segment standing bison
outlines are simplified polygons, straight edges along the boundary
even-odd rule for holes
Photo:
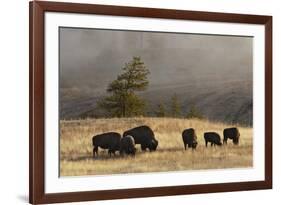
[[[156,140],[153,132],[150,127],[146,126],[140,126],[132,129],[128,130],[123,133],[123,137],[129,135],[133,137],[135,141],[135,144],[140,144],[141,146],[141,148],[144,152],[147,148],[151,151],[155,151],[158,145],[158,141]]]
[[[120,148],[120,144],[121,136],[119,133],[113,132],[107,132],[109,133],[100,134],[95,136],[94,135],[92,139],[93,149],[93,156],[98,155],[98,147],[102,148],[103,149],[108,149],[108,153],[111,157],[112,152],[115,156],[115,151],[118,151]]]
[[[240,133],[238,129],[239,128],[233,127],[232,128],[228,128],[224,129],[223,134],[224,135],[223,144],[227,144],[227,140],[230,139],[233,141],[233,144],[238,145],[239,143]]]
[[[187,129],[183,131],[182,136],[183,141],[185,150],[186,150],[187,144],[189,149],[190,148],[195,149],[197,146],[197,137],[194,129],[192,128],[188,129]]]
[[[220,135],[218,133],[214,132],[207,132],[203,134],[205,135],[204,136],[206,147],[207,147],[209,141],[211,144],[211,146],[216,145],[222,146],[220,145],[222,145]]]
[[[136,151],[134,138],[132,136],[128,135],[121,138],[120,145],[120,155],[123,155],[124,153],[128,155],[135,155]]]

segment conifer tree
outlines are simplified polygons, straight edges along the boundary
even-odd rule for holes
[[[111,117],[130,117],[142,115],[144,114],[145,105],[145,101],[139,97],[136,93],[137,92],[143,91],[147,88],[149,83],[148,79],[149,71],[144,64],[140,57],[134,57],[130,62],[126,63],[122,70],[124,72],[118,75],[116,80],[112,81],[108,86],[107,91],[110,95],[103,99],[98,103],[100,107],[104,109],[109,113]]]
[[[181,108],[178,98],[176,94],[174,94],[171,99],[171,116],[174,117],[181,117]]]
[[[166,115],[166,110],[164,105],[162,102],[157,105],[157,109],[155,113],[157,117],[165,117]]]
[[[201,113],[197,107],[196,107],[193,103],[190,107],[189,111],[186,116],[186,118],[196,118],[200,119],[204,118],[203,114]]]

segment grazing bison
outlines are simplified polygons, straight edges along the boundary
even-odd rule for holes
[[[220,145],[222,145],[220,135],[218,133],[212,132],[206,132],[208,133],[204,133],[204,137],[206,146],[206,148],[209,141],[211,144],[211,146],[216,145],[222,146]]]
[[[107,133],[101,134],[94,136],[93,135],[92,141],[93,147],[94,145],[93,152],[93,156],[98,155],[98,147],[99,147],[103,149],[108,149],[108,155],[109,153],[110,157],[112,152],[115,156],[115,151],[118,151],[120,148],[120,144],[121,136],[119,133],[113,132],[109,132]]]
[[[233,127],[232,128],[228,128],[224,129],[223,134],[224,135],[223,144],[227,144],[227,140],[230,139],[232,139],[233,143],[233,144],[238,145],[239,143],[240,133],[238,129],[239,128]]]
[[[158,141],[156,140],[153,132],[150,127],[146,126],[140,126],[132,129],[128,130],[123,133],[123,137],[129,135],[133,137],[135,141],[135,144],[140,144],[141,146],[141,148],[144,152],[147,148],[151,151],[155,151],[158,145]]]
[[[189,149],[190,148],[195,149],[197,145],[197,137],[194,129],[192,128],[188,129],[187,129],[183,131],[182,136],[183,141],[185,150],[186,150],[186,149],[187,144]]]
[[[121,137],[120,146],[120,154],[123,155],[124,153],[128,155],[135,155],[136,151],[134,138],[132,136],[128,135],[126,136],[122,138]]]

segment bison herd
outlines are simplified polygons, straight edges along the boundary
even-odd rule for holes
[[[102,133],[104,134],[97,135],[92,138],[93,150],[93,156],[97,155],[98,153],[98,147],[102,148],[103,149],[108,149],[108,153],[111,157],[111,154],[115,154],[116,151],[119,151],[120,155],[125,155],[123,154],[131,155],[135,155],[136,150],[135,146],[136,144],[140,144],[142,150],[145,151],[147,148],[151,151],[155,151],[158,145],[158,141],[156,140],[153,132],[150,127],[146,126],[141,126],[128,130],[123,133],[123,137],[118,133],[114,132]]]
[[[109,132],[93,136],[92,140],[93,148],[93,155],[94,157],[98,155],[98,148],[107,149],[110,156],[111,154],[115,155],[115,152],[118,151],[122,157],[125,153],[127,155],[135,155],[136,151],[135,144],[140,144],[142,152],[148,149],[150,151],[156,151],[158,144],[158,142],[155,137],[154,133],[150,127],[143,125],[145,126],[141,126],[133,128],[124,132],[122,137],[118,132]],[[233,127],[231,128],[227,128],[223,130],[223,143],[221,142],[221,138],[219,134],[215,132],[205,132],[204,134],[205,146],[207,147],[209,142],[213,146],[217,145],[220,146],[223,144],[227,144],[228,139],[232,140],[234,145],[238,145],[239,143],[240,134],[238,128]],[[197,145],[198,145],[196,132],[194,128],[185,129],[182,133],[182,138],[185,150],[188,148],[196,149]]]

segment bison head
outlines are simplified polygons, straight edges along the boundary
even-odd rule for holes
[[[233,141],[234,144],[237,145],[239,144],[239,138],[234,138]]]
[[[150,151],[156,151],[158,145],[158,141],[155,139],[154,138],[151,142],[150,149]]]
[[[195,149],[196,148],[198,143],[197,142],[195,139],[192,144],[192,148]]]
[[[136,152],[136,148],[134,147],[133,147],[129,150],[128,154],[130,154],[134,156]]]

